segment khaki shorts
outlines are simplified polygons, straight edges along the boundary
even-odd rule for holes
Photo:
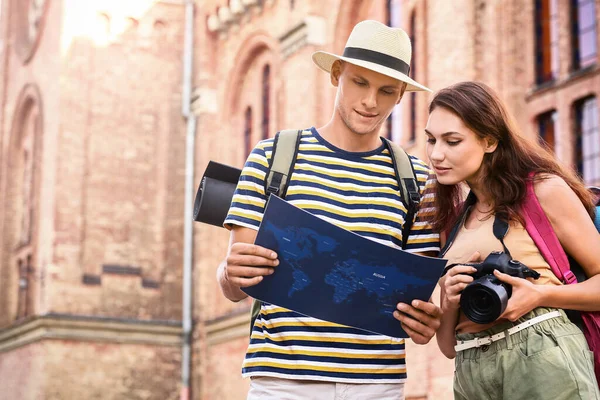
[[[600,396],[593,366],[593,355],[581,330],[569,320],[561,309],[561,316],[543,321],[505,338],[487,345],[458,352],[455,361],[454,395],[457,400],[536,400],[540,399],[565,400],[600,400]],[[466,340],[493,335],[534,317],[555,310],[547,308],[537,308],[514,322],[505,323],[475,334],[457,334],[457,340]]]

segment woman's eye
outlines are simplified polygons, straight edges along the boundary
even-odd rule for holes
[[[435,144],[435,139],[431,138],[428,138],[427,141],[427,143],[434,144]]]
[[[461,141],[448,141],[447,143],[449,144],[447,145],[454,146],[458,145]]]
[[[360,81],[355,81],[355,83],[359,86],[365,86],[365,83]]]

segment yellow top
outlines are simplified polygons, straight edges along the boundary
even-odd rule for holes
[[[466,228],[465,224],[461,226],[450,248],[443,257],[448,260],[448,264],[459,263],[464,263],[478,250],[483,260],[493,251],[503,251],[502,243],[493,235],[493,226],[494,218],[490,217],[481,222],[478,226],[471,229]],[[537,280],[527,278],[535,284],[546,285],[544,284],[559,285],[563,283],[554,275],[549,265],[544,259],[529,234],[519,222],[511,222],[508,232],[503,240],[513,259],[517,260],[536,271],[541,275]],[[472,322],[461,312],[456,330],[460,333],[471,333],[478,332],[504,321],[499,319],[490,324],[485,325]]]

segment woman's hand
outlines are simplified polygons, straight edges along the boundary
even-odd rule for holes
[[[477,270],[473,267],[465,265],[457,265],[449,270],[441,283],[443,294],[442,309],[444,312],[449,311],[456,311],[460,306],[460,300],[461,294],[465,287],[475,279],[470,274],[474,273]],[[467,262],[475,262],[480,261],[481,257],[480,252],[475,252],[469,259]]]
[[[543,305],[543,285],[536,285],[526,279],[511,276],[503,273],[497,270],[494,270],[494,275],[501,281],[512,286],[512,295],[508,301],[506,310],[504,312],[500,317],[514,322],[519,318],[534,309]]]

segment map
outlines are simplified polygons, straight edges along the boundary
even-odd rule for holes
[[[267,276],[258,285],[243,289],[247,294],[259,300],[287,308],[308,316],[393,337],[408,337],[392,314],[398,302],[410,303],[414,299],[429,300],[447,260],[415,255],[368,239],[339,227],[294,206],[275,196],[270,196],[255,244],[277,251],[280,263],[274,274]]]

